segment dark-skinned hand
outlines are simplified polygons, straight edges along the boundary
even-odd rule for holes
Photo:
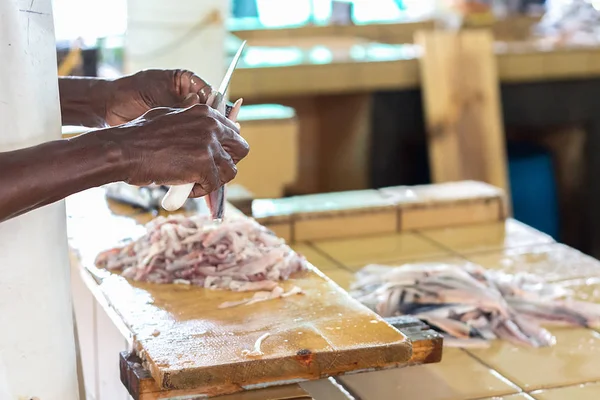
[[[192,72],[185,70],[145,70],[109,82],[105,87],[104,102],[105,120],[108,125],[113,126],[132,121],[148,111],[158,107],[185,107],[195,104],[204,104],[213,90],[211,86]]]
[[[128,172],[124,178],[127,183],[139,186],[152,184],[167,185],[176,185],[196,182],[190,197],[200,197],[212,192],[235,177],[237,172],[236,164],[249,153],[248,143],[239,135],[238,126],[215,110],[204,104],[197,104],[184,109],[164,108],[154,108],[140,117],[118,127],[107,129],[98,136],[117,144],[126,160]]]

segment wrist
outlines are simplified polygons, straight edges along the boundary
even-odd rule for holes
[[[115,132],[124,128],[114,127],[95,130],[69,139],[76,148],[79,153],[83,155],[88,161],[90,169],[94,171],[93,175],[98,179],[91,179],[98,185],[126,180],[130,166],[129,158],[121,145],[118,137],[120,132]]]
[[[111,96],[112,88],[115,85],[113,81],[97,78],[60,77],[59,80],[59,87],[62,121],[63,125],[69,125],[84,126],[92,128],[100,128],[106,126],[106,113],[107,103]]]

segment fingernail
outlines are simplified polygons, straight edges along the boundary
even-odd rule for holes
[[[238,99],[234,104],[231,111],[229,115],[229,119],[235,123],[236,121],[237,123],[237,118],[241,107],[242,101],[242,99]]]

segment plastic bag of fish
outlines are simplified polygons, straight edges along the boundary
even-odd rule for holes
[[[215,224],[208,216],[195,215],[191,217],[179,216],[159,217],[146,225],[146,234],[124,246],[103,252],[96,258],[96,265],[132,280],[165,284],[170,283],[196,285],[212,289],[226,289],[234,291],[258,291],[252,299],[225,306],[231,306],[284,297],[288,295],[302,293],[298,288],[293,288],[287,293],[279,286],[279,282],[287,279],[293,274],[307,269],[308,265],[304,257],[295,252],[269,230],[250,218],[231,218]]]
[[[492,339],[502,339],[518,344],[539,347],[552,346],[555,342],[555,337],[541,325],[581,326],[586,327],[598,325],[600,321],[600,305],[567,299],[570,291],[556,283],[547,283],[530,274],[509,275],[499,271],[487,270],[475,264],[454,265],[439,263],[419,263],[394,267],[378,265],[368,265],[356,274],[356,280],[351,289],[352,296],[382,316],[414,315],[445,335],[445,345],[463,347],[486,347]]]

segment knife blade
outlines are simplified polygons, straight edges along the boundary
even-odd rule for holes
[[[224,98],[230,82],[246,44],[245,40],[241,45],[230,64],[217,92],[215,94],[215,98],[210,106],[225,115],[225,103]],[[195,183],[171,186],[169,190],[162,201],[162,207],[168,211],[175,211],[182,207],[191,193]],[[222,219],[224,208],[224,185],[217,189],[217,210],[215,219]]]

